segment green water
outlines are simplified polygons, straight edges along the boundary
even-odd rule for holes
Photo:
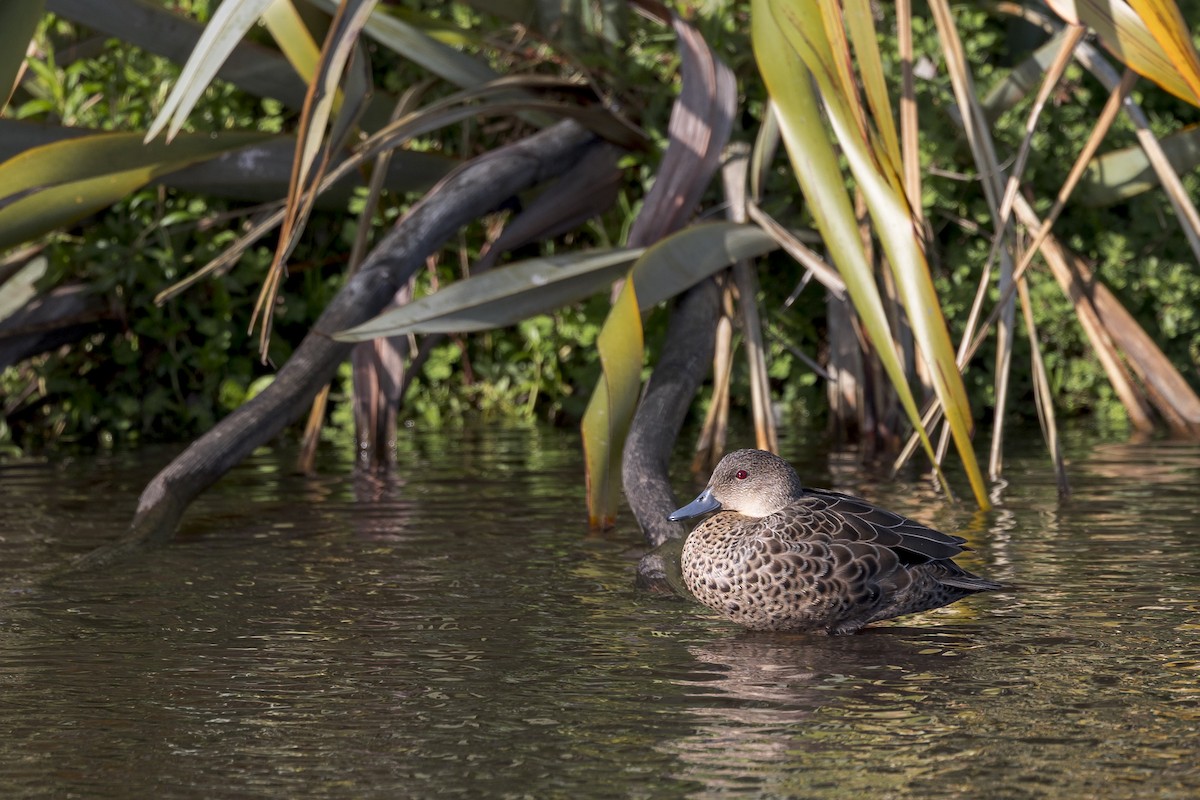
[[[143,484],[170,452],[0,465],[0,797],[465,797],[1136,798],[1200,797],[1200,446],[1072,442],[1073,498],[1060,505],[1045,458],[1036,448],[1011,460],[996,511],[983,516],[941,501],[922,483],[880,482],[810,441],[792,441],[786,448],[807,482],[853,492],[971,540],[975,550],[964,566],[1020,587],[848,637],[753,635],[735,630],[692,605],[641,595],[631,588],[640,535],[626,514],[619,528],[597,536],[584,528],[580,452],[573,434],[555,431],[409,434],[395,479],[355,478],[349,458],[331,460],[315,479],[290,474],[291,453],[263,452],[204,496],[190,513],[177,544],[107,571],[44,587],[26,581],[117,535],[128,522]],[[680,497],[696,489],[680,474]]]

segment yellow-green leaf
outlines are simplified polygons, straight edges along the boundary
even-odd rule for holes
[[[320,49],[291,0],[277,0],[267,7],[262,15],[262,21],[288,61],[306,83],[311,81],[317,70],[317,66],[320,56]]]
[[[641,317],[633,281],[627,279],[597,339],[597,346],[603,373],[590,400],[581,424],[586,463],[589,524],[593,527],[609,527],[614,523],[619,497],[622,450],[639,396],[644,347]]]
[[[898,173],[901,160],[899,140],[888,92],[874,21],[874,15],[869,0],[845,0],[847,29],[858,59],[863,87],[874,122],[882,143],[881,153],[886,155],[893,165],[893,171]]]
[[[1134,0],[1134,7],[1123,0],[1047,0],[1047,4],[1067,22],[1086,25],[1095,31],[1102,45],[1128,67],[1189,103],[1200,106],[1200,64],[1182,16],[1173,0]]]

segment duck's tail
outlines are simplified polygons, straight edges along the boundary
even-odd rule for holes
[[[973,574],[964,569],[953,562],[948,561],[936,562],[937,569],[935,573],[936,580],[942,585],[956,588],[970,592],[996,591],[1011,588],[1005,585]]]

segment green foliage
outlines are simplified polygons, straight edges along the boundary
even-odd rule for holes
[[[233,231],[205,232],[201,225],[216,209],[199,198],[178,196],[163,189],[144,189],[89,224],[85,236],[61,237],[49,245],[50,285],[81,282],[120,306],[121,318],[109,333],[94,336],[81,347],[66,348],[41,358],[35,366],[39,388],[37,399],[9,415],[10,432],[28,446],[55,441],[88,445],[147,439],[177,439],[199,434],[255,392],[257,382],[274,370],[259,363],[246,328],[262,273],[272,254],[266,248],[254,248],[223,280],[205,282],[184,297],[160,307],[153,302],[155,294],[219,253],[234,237]],[[294,274],[292,282],[300,291],[290,293],[276,314],[280,331],[270,358],[280,364],[289,354],[288,342],[297,341],[340,283],[339,276],[314,268]],[[30,373],[14,368],[4,372],[0,392],[12,398],[28,384]],[[319,262],[319,251],[305,253]]]
[[[512,328],[463,338],[458,336],[435,348],[405,401],[406,414],[431,425],[460,424],[473,415],[523,420],[543,419],[561,423],[581,416],[587,399],[579,393],[594,384],[600,369],[594,342],[609,307],[605,297],[597,297],[551,315],[533,317]]]
[[[173,63],[116,39],[103,40],[97,55],[75,59],[75,49],[89,44],[86,32],[54,16],[47,16],[35,40],[40,53],[26,61],[31,75],[23,83],[5,116],[100,130],[144,131],[153,119],[170,83],[180,71]],[[257,130],[274,133],[281,130],[281,106],[276,100],[251,98],[232,85],[218,80],[209,88],[186,129],[202,131],[231,130]],[[202,20],[206,17],[207,2],[184,3]],[[74,59],[60,64],[62,54]]]
[[[156,294],[223,251],[237,237],[234,226],[213,221],[229,210],[226,204],[155,187],[140,190],[109,209],[48,241],[49,270],[41,285],[49,287],[82,283],[117,310],[119,319],[103,333],[0,374],[0,397],[29,396],[25,403],[9,408],[0,440],[34,448],[60,442],[88,446],[152,439],[175,440],[199,434],[247,398],[270,368],[259,364],[246,329],[260,278],[271,257],[268,247],[253,248],[229,274],[161,307],[153,303]],[[31,74],[7,112],[12,117],[104,130],[141,130],[152,120],[164,86],[178,70],[170,62],[115,40],[107,40],[97,54],[59,66],[56,54],[84,42],[87,37],[71,25],[48,16],[37,41],[44,57],[29,60]],[[220,81],[207,92],[192,121],[192,130],[240,128],[279,131],[284,125],[279,103],[249,97]],[[292,277],[301,292],[289,296],[277,316],[282,329],[270,358],[280,363],[337,287],[339,278],[314,268]],[[335,242],[313,245],[296,260],[320,260]]]

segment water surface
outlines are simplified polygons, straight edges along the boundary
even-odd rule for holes
[[[398,477],[378,481],[354,475],[349,458],[332,457],[317,478],[291,474],[292,453],[264,450],[203,497],[189,514],[176,544],[101,572],[42,587],[26,581],[121,533],[142,487],[171,451],[0,465],[0,797],[745,797],[1194,798],[1200,786],[1200,446],[1075,442],[1072,451],[1073,498],[1060,504],[1044,456],[1035,450],[1014,460],[990,514],[943,502],[921,482],[882,482],[802,440],[787,446],[807,482],[853,492],[971,540],[969,568],[1020,587],[845,637],[748,634],[694,606],[639,594],[631,586],[641,537],[630,519],[602,536],[584,530],[580,453],[574,435],[557,431],[469,431],[406,437]]]

